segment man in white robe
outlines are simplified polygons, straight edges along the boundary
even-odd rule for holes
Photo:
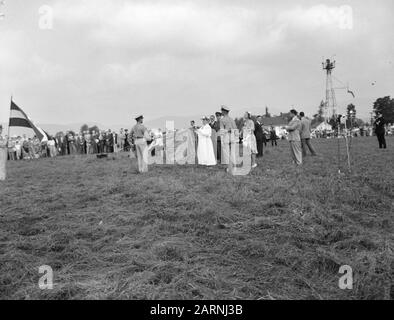
[[[197,151],[198,163],[199,165],[214,166],[216,165],[216,159],[211,138],[212,130],[209,124],[209,118],[205,117],[201,120],[203,120],[203,126],[199,129],[195,130],[198,136],[198,146]]]

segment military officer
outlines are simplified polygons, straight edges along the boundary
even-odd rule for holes
[[[222,164],[229,165],[229,169],[230,171],[235,164],[235,153],[231,152],[231,151],[234,146],[235,142],[239,140],[239,134],[234,120],[229,117],[230,109],[223,105],[221,109],[222,113],[222,118],[220,121],[220,132],[222,143],[222,155],[221,153],[222,160]]]
[[[141,115],[135,118],[137,123],[131,130],[131,139],[135,146],[135,153],[137,158],[138,164],[138,172],[143,173],[148,172],[148,148],[147,141],[151,141],[151,138],[148,132],[148,130],[143,124],[144,117]]]

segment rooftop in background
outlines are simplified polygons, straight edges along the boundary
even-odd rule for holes
[[[263,118],[262,122],[264,126],[283,126],[288,124],[289,120],[288,121],[290,114],[288,113],[284,114],[279,115],[281,116],[267,117],[263,117],[262,120]]]

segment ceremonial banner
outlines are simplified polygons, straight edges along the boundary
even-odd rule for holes
[[[44,141],[48,141],[48,137],[46,133],[40,128],[34,125],[34,124],[28,117],[25,112],[12,101],[11,102],[11,112],[9,122],[9,127],[22,127],[31,128],[35,133],[37,137],[41,142]]]

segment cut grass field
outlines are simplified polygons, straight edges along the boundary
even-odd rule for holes
[[[151,166],[148,174],[135,174],[134,163],[124,155],[115,159],[98,159],[89,156],[68,157],[27,162],[9,162],[9,180],[0,184],[0,299],[394,299],[394,138],[388,139],[389,150],[378,150],[376,138],[357,138],[352,141],[352,174],[337,175],[337,140],[313,140],[320,157],[306,157],[304,167],[296,170],[289,160],[288,142],[281,141],[278,148],[267,147],[265,157],[250,175],[237,177],[226,174],[224,167],[208,168],[197,166]],[[54,271],[54,290],[41,291],[38,286],[40,265],[50,265]],[[341,265],[350,265],[355,273],[353,290],[341,290],[338,285]],[[346,168],[345,148],[342,144],[342,168]]]

